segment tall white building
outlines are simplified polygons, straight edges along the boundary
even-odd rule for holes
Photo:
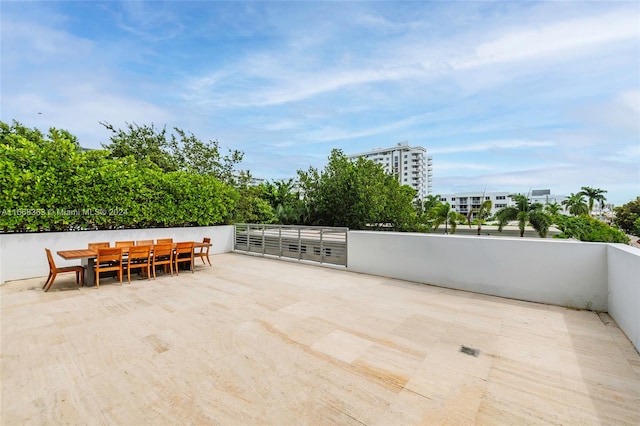
[[[416,199],[422,200],[432,192],[432,158],[426,156],[426,148],[419,146],[413,147],[409,146],[408,142],[401,142],[390,148],[379,148],[366,152],[350,155],[347,157],[350,159],[355,159],[363,157],[382,165],[386,172],[395,175],[401,184],[410,186],[416,190]]]

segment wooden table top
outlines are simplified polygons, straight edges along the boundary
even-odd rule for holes
[[[72,250],[60,250],[56,253],[61,257],[67,260],[87,258],[96,257],[98,251],[89,249],[74,249]],[[194,242],[194,248],[210,247],[213,245],[210,243],[198,242]],[[124,253],[128,252],[129,247],[122,247]],[[173,243],[174,248],[176,247],[176,243]]]
[[[72,250],[61,250],[56,253],[61,257],[68,260],[73,259],[77,259],[95,257],[97,256],[97,252],[95,250],[83,249],[76,249]]]

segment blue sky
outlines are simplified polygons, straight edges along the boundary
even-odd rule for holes
[[[567,194],[587,185],[606,189],[609,201],[619,205],[640,194],[640,2],[272,2],[93,2],[1,2],[1,119],[45,130],[51,126],[67,129],[78,136],[83,147],[98,147],[110,137],[100,120],[124,128],[125,122],[182,128],[205,140],[217,139],[224,148],[239,149],[246,154],[241,166],[257,177],[272,179],[295,177],[297,170],[324,166],[332,148],[341,148],[347,155],[404,141],[425,147],[433,159],[434,193],[481,190],[525,192],[549,187],[554,194]]]

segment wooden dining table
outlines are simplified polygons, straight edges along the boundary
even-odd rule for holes
[[[95,286],[95,261],[97,257],[97,251],[90,249],[74,249],[70,250],[60,250],[56,252],[60,257],[66,260],[70,260],[81,259],[81,265],[85,268],[85,272],[84,276],[85,280],[85,286]],[[212,243],[194,242],[194,249],[199,248],[211,247]],[[128,253],[129,247],[122,247],[124,254]],[[173,243],[174,249],[175,249],[177,243]]]

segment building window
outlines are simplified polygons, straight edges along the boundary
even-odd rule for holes
[[[447,200],[447,199],[442,197],[441,196],[440,201],[446,202]]]
[[[451,200],[454,201],[457,199],[454,197],[453,196]]]

